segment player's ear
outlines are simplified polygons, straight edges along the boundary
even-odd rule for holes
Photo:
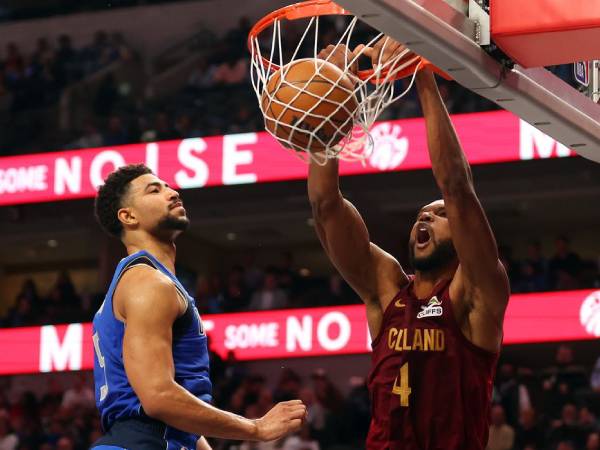
[[[129,227],[137,225],[138,221],[135,213],[132,208],[127,207],[125,208],[118,209],[117,216],[120,222],[125,226],[129,226]]]

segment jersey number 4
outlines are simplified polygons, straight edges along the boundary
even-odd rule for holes
[[[400,398],[400,405],[404,407],[409,407],[409,397],[412,391],[409,385],[409,369],[408,362],[407,362],[401,366],[399,376],[396,377],[392,391],[392,394],[398,395]]]

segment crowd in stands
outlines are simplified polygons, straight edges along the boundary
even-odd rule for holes
[[[571,347],[563,343],[557,349],[555,361],[545,369],[533,370],[504,361],[499,366],[494,389],[488,450],[600,450],[600,357],[593,368],[581,366],[576,362]],[[305,379],[289,368],[282,369],[275,385],[269,385],[262,374],[252,373],[231,354],[225,359],[211,353],[211,377],[213,381],[213,403],[217,406],[251,418],[262,417],[276,402],[299,398],[308,406],[307,422],[300,432],[275,442],[263,443],[210,440],[216,450],[308,450],[351,450],[363,448],[370,419],[369,395],[364,378],[351,374],[344,380],[333,380],[324,368],[317,368]],[[101,435],[102,430],[94,402],[92,374],[85,372],[68,384],[59,376],[49,379],[45,393],[41,397],[25,391],[17,399],[11,397],[11,384],[5,377],[0,394],[0,450],[84,450]]]
[[[487,450],[600,450],[600,357],[592,368],[587,368],[577,363],[571,347],[566,344],[560,344],[557,349],[554,364],[542,370],[535,371],[506,362],[499,365],[495,381],[494,400],[491,412],[490,436]]]
[[[12,22],[20,20],[26,20],[38,18],[46,18],[52,16],[78,13],[92,11],[103,11],[119,8],[172,2],[174,0],[112,0],[108,2],[105,0],[87,0],[84,2],[77,0],[46,0],[42,2],[20,2],[16,1],[2,2],[0,5],[0,22]]]
[[[77,48],[67,34],[61,35],[55,45],[45,38],[40,38],[36,49],[32,54],[24,55],[15,43],[8,43],[0,69],[0,109],[3,102],[11,114],[11,119],[4,125],[12,138],[0,140],[0,155],[4,154],[95,147],[263,130],[263,119],[249,79],[249,54],[246,48],[246,37],[251,25],[248,19],[242,18],[237,26],[212,43],[199,49],[196,56],[199,61],[190,72],[186,83],[167,97],[157,98],[147,89],[132,91],[130,84],[111,73],[107,73],[90,97],[86,96],[80,100],[89,103],[85,120],[51,139],[39,135],[45,130],[40,120],[26,120],[22,123],[14,118],[18,113],[55,104],[66,86],[85,78],[116,60],[130,60],[135,53],[127,44],[122,34],[98,31],[91,44]],[[439,79],[440,91],[451,114],[498,109],[494,104],[455,83]],[[408,95],[388,108],[380,119],[394,119],[420,116],[420,108],[416,92],[413,88]],[[553,70],[561,76],[570,77],[570,71],[558,67]],[[291,41],[286,48],[294,48],[296,35],[289,34]],[[323,33],[323,45],[336,38]],[[364,40],[369,40],[369,33],[358,27],[356,33],[364,32]],[[402,80],[397,82],[406,87],[409,80]]]
[[[43,132],[49,128],[44,124],[45,116],[35,113],[57,103],[65,88],[97,72],[103,68],[118,60],[130,60],[133,54],[126,43],[122,34],[116,33],[109,34],[103,31],[97,31],[89,45],[76,46],[69,35],[65,34],[60,35],[55,43],[43,37],[38,39],[35,49],[29,53],[23,52],[16,42],[8,42],[4,55],[0,60],[0,109],[3,113],[2,126],[1,153],[15,151],[19,152],[28,148],[32,142],[43,141]]]
[[[105,31],[98,31],[95,35],[92,42],[80,48],[74,47],[71,38],[65,34],[59,36],[55,46],[47,38],[39,38],[35,50],[27,55],[21,51],[17,43],[11,41],[7,44],[4,58],[0,62],[0,95],[11,95],[11,111],[19,111],[38,108],[56,101],[61,89],[99,70],[114,61],[132,57],[124,41],[123,35],[116,33],[109,36]]]
[[[200,314],[209,314],[305,307],[342,305],[360,302],[357,296],[337,273],[324,277],[312,277],[308,269],[296,267],[291,252],[283,252],[279,262],[262,268],[256,264],[252,253],[248,253],[239,264],[234,265],[227,273],[195,274],[182,268],[179,274],[188,291],[194,295]],[[521,259],[514,259],[510,248],[501,246],[501,258],[508,272],[513,293],[552,291],[600,287],[599,261],[586,260],[570,249],[568,237],[557,236],[554,252],[549,258],[542,254],[540,242],[532,242],[528,247],[526,256]],[[40,293],[33,280],[27,280],[12,305],[0,320],[0,327],[10,327],[65,322],[90,321],[102,301],[103,293],[77,293],[67,272],[61,272],[48,292]]]
[[[198,62],[190,72],[186,83],[166,98],[156,98],[144,88],[135,96],[127,82],[120,81],[113,73],[106,74],[92,96],[81,99],[90,103],[90,113],[82,125],[62,133],[59,142],[33,139],[43,127],[30,121],[18,131],[18,135],[12,140],[0,142],[0,154],[83,148],[254,131],[263,130],[263,120],[249,77],[249,54],[246,47],[246,37],[252,23],[243,17],[238,26],[232,29],[211,45],[198,51]],[[125,42],[122,34],[99,31],[90,45],[75,49],[68,35],[62,35],[55,46],[44,37],[38,40],[38,47],[32,55],[23,55],[15,43],[8,44],[0,75],[0,97],[10,103],[10,111],[14,114],[56,103],[64,87],[89,75],[117,59],[130,59],[134,53]],[[450,111],[456,113],[496,109],[495,105],[452,82],[440,80],[440,89]],[[421,113],[414,88],[409,95],[386,110],[381,119],[413,117]],[[406,85],[407,80],[397,82]]]
[[[511,291],[516,292],[534,292],[577,289],[595,287],[600,287],[600,260],[588,260],[584,259],[571,249],[568,237],[564,236],[555,237],[554,252],[549,258],[544,255],[539,241],[532,241],[527,248],[527,254],[523,259],[515,260],[509,247],[500,247],[501,258],[507,270],[511,284]]]

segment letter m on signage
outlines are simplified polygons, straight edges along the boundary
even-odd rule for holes
[[[81,370],[83,328],[81,324],[76,323],[65,326],[44,326],[40,328],[40,358],[39,362],[40,372],[46,372],[70,370]],[[58,333],[59,330],[65,330],[64,333]],[[62,340],[59,336],[62,335]]]
[[[542,159],[571,156],[573,153],[569,148],[555,140],[533,126],[520,119],[520,160]]]

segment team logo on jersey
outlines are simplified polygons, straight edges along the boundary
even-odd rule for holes
[[[442,316],[443,312],[442,303],[438,300],[437,296],[433,296],[429,301],[426,306],[421,306],[421,311],[417,315],[418,319],[429,317]]]

